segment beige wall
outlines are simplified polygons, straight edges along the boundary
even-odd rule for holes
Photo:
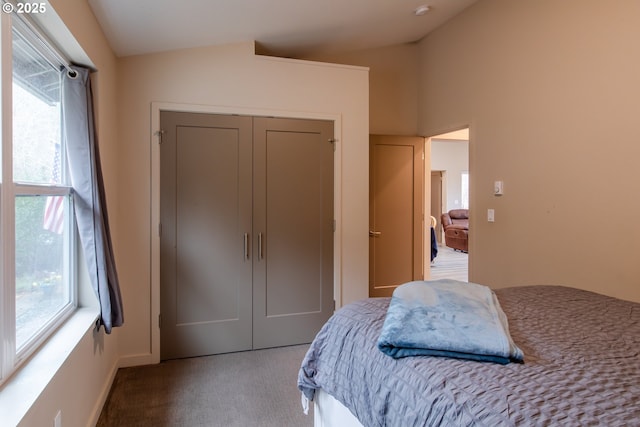
[[[308,58],[319,61],[370,67],[369,86],[369,132],[373,134],[412,135],[417,135],[418,89],[418,63],[419,57],[417,44],[405,44],[386,47],[339,54],[316,56]]]
[[[337,237],[341,251],[339,278],[343,285],[340,296],[344,303],[367,296],[368,258],[368,71],[364,68],[255,56],[252,43],[191,49],[149,55],[121,58],[118,69],[118,79],[120,159],[118,166],[120,178],[120,219],[122,244],[118,249],[122,261],[119,266],[127,323],[122,331],[120,343],[125,364],[148,363],[150,354],[157,344],[151,340],[157,334],[157,321],[151,301],[157,297],[151,279],[152,262],[150,251],[152,202],[151,198],[152,174],[151,166],[152,142],[152,103],[191,105],[195,109],[210,107],[236,112],[266,111],[280,116],[284,111],[299,114],[329,114],[341,119],[342,134],[339,138],[338,153],[341,159],[340,180],[339,220]]]
[[[93,333],[90,322],[87,326],[87,331],[73,348],[64,348],[68,353],[66,360],[40,395],[20,424],[24,426],[44,426],[53,425],[53,419],[59,409],[62,414],[62,424],[69,427],[90,425],[96,421],[107,393],[118,362],[118,332],[115,328],[113,334],[105,337],[103,328],[100,332]],[[118,183],[117,162],[118,156],[116,132],[117,128],[116,115],[116,60],[86,1],[80,0],[67,1],[51,0],[51,5],[59,17],[89,58],[99,71],[93,76],[98,126],[98,136],[102,158],[109,210],[112,214],[112,225],[117,237]],[[117,239],[115,238],[116,258],[121,261]],[[29,390],[31,394],[36,390]]]
[[[640,94],[640,1],[624,0],[609,3],[595,0],[538,1],[482,0],[426,38],[420,45],[421,72],[419,132],[430,135],[470,124],[471,217],[470,230],[470,280],[497,287],[531,284],[565,284],[640,302],[640,226],[634,216],[640,209],[638,163],[640,156],[637,129]],[[492,196],[493,180],[504,180],[505,194],[501,197]],[[495,208],[496,223],[486,222],[486,209]]]

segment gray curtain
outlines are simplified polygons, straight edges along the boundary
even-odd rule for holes
[[[62,76],[61,94],[62,104],[62,136],[66,150],[71,183],[73,189],[75,213],[82,247],[93,288],[99,301],[101,313],[98,325],[104,326],[106,333],[111,333],[112,327],[123,325],[123,311],[121,297],[109,229],[105,195],[99,153],[94,124],[93,101],[89,69],[73,66],[76,75],[65,69],[61,70]]]

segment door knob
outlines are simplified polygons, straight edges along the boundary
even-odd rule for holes
[[[374,231],[370,230],[369,232],[369,236],[372,237],[377,237],[381,235],[381,232],[377,231]]]

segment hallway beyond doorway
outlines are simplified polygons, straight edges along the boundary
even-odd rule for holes
[[[431,280],[446,278],[462,281],[468,281],[468,254],[453,249],[442,245],[438,245],[438,254],[431,264],[430,273],[431,271]]]

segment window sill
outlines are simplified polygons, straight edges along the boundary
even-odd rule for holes
[[[56,374],[85,334],[94,328],[98,315],[95,308],[79,308],[71,316],[43,345],[39,350],[14,373],[0,389],[0,413],[3,419],[3,425],[17,425],[27,413]]]

